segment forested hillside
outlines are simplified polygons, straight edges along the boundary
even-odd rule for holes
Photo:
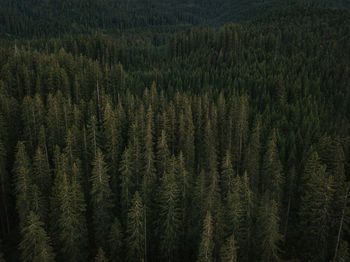
[[[0,185],[0,262],[19,261],[38,262],[65,261],[136,261],[194,261],[203,262],[288,261],[343,262],[350,261],[349,241],[350,205],[349,200],[350,154],[350,11],[344,7],[349,1],[309,1],[305,4],[271,5],[272,1],[212,2],[158,1],[0,1]],[[246,18],[246,10],[252,17],[243,24],[225,22]],[[236,7],[240,10],[241,17],[230,11]]]

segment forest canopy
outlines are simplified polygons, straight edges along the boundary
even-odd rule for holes
[[[349,198],[350,160],[350,28],[349,1],[122,1],[65,1],[0,1],[0,261],[145,261],[231,261],[330,261],[335,262],[350,261],[349,239],[350,211]]]

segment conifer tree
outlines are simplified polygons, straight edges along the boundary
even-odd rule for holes
[[[145,261],[145,253],[146,241],[145,243],[146,237],[145,233],[146,228],[145,221],[145,207],[138,191],[136,191],[132,201],[131,206],[128,212],[127,229],[127,241],[128,261]]]
[[[169,163],[170,155],[167,143],[167,139],[166,132],[164,129],[161,131],[161,135],[158,140],[157,147],[157,170],[161,178],[166,172],[168,172],[169,167]]]
[[[222,167],[221,182],[222,194],[225,199],[226,197],[229,192],[233,192],[234,184],[233,186],[234,180],[234,171],[232,166],[231,159],[230,151],[228,150],[227,149],[226,154],[222,162]]]
[[[0,251],[0,262],[6,262],[2,253]]]
[[[155,163],[155,159],[153,149],[153,112],[151,107],[149,107],[147,115],[146,132],[145,144],[144,161],[145,165],[144,168],[142,186],[143,196],[145,203],[145,204],[147,208],[149,204],[151,199],[152,190],[155,182],[156,174]]]
[[[234,234],[233,234],[227,238],[224,245],[222,246],[220,256],[220,261],[225,262],[236,262],[237,260],[237,248],[234,236]]]
[[[28,156],[23,142],[18,142],[17,147],[17,152],[15,158],[14,168],[15,180],[16,205],[19,216],[21,226],[24,226],[25,221],[30,209],[30,198],[32,182],[31,171],[32,173],[30,160]]]
[[[87,254],[86,250],[87,240],[87,229],[85,217],[85,203],[83,193],[79,184],[74,179],[72,182],[66,174],[59,174],[60,178],[60,181],[58,185],[58,193],[57,197],[59,206],[57,226],[58,228],[58,240],[61,252],[61,257],[66,261],[85,261]]]
[[[243,166],[244,171],[247,171],[252,189],[254,193],[258,193],[258,189],[260,180],[260,157],[261,143],[260,139],[261,127],[261,117],[262,116],[258,115],[255,120],[248,144],[245,154]]]
[[[34,156],[33,163],[33,177],[34,183],[38,186],[44,197],[48,197],[51,183],[51,172],[50,167],[45,154],[42,150],[41,147],[38,147]]]
[[[232,155],[237,174],[240,170],[243,158],[243,150],[246,144],[247,137],[248,131],[248,115],[249,111],[248,104],[248,95],[243,95],[241,96],[234,96],[233,102],[233,129],[234,133],[232,141],[233,143],[233,151]]]
[[[273,198],[279,206],[281,203],[284,181],[283,170],[282,165],[280,160],[277,145],[276,129],[273,129],[270,134],[267,141],[266,148],[267,148],[263,158],[262,177],[262,182],[263,194],[267,189],[271,193]]]
[[[106,146],[106,159],[110,165],[110,169],[109,169],[111,177],[112,189],[116,194],[118,186],[118,182],[116,173],[118,170],[119,163],[121,152],[123,142],[122,141],[121,133],[120,128],[120,124],[117,118],[116,112],[115,112],[110,104],[111,103],[107,103],[104,110],[103,120],[104,128],[104,137],[107,141]]]
[[[40,220],[38,216],[32,212],[30,212],[25,223],[25,225],[22,230],[22,240],[19,247],[22,252],[22,261],[29,262],[55,262],[55,254],[53,253],[53,249],[50,243],[50,240],[44,228],[44,224]]]
[[[104,252],[102,248],[100,248],[99,247],[98,252],[94,260],[96,262],[108,262],[108,259],[106,257]]]
[[[4,235],[10,231],[10,218],[9,213],[11,206],[10,208],[9,199],[9,193],[11,188],[9,184],[10,183],[10,179],[7,170],[7,154],[6,149],[2,141],[2,136],[4,136],[5,135],[0,135],[0,196],[1,200],[0,205],[0,214],[1,212],[0,219],[1,231]],[[1,124],[1,115],[0,113],[0,126]],[[0,128],[2,128],[1,125]]]
[[[108,239],[110,253],[110,257],[112,261],[121,261],[122,259],[124,244],[123,246],[123,241],[124,235],[122,229],[122,227],[117,217],[116,217],[111,227]]]
[[[201,237],[197,261],[200,262],[210,262],[214,261],[213,252],[214,248],[213,231],[213,222],[212,217],[210,212],[208,211],[206,215],[203,223],[203,227]]]
[[[133,156],[132,147],[130,144],[129,146],[125,148],[124,152],[122,155],[119,172],[120,171],[120,180],[121,194],[120,192],[121,199],[122,211],[126,212],[129,208],[130,203],[133,196],[134,190],[134,176]]]
[[[106,237],[108,234],[111,225],[113,221],[112,214],[113,203],[112,202],[112,192],[110,186],[110,178],[107,171],[108,171],[106,163],[105,163],[103,154],[101,150],[97,148],[97,154],[92,164],[93,165],[92,174],[90,180],[92,184],[90,194],[93,213],[93,222],[95,233],[95,238],[97,243],[101,246],[106,247]]]
[[[274,199],[269,199],[268,194],[262,199],[260,206],[257,220],[258,229],[257,234],[257,242],[259,253],[258,253],[260,258],[259,261],[272,261],[276,262],[281,261],[280,252],[281,252],[280,247],[283,238],[279,231],[279,226],[278,206]]]
[[[303,231],[303,239],[305,256],[312,261],[326,261],[328,256],[327,252],[329,236],[329,231],[332,214],[333,199],[334,193],[334,178],[326,173],[326,166],[321,164],[317,153],[315,151],[306,163],[303,178],[305,184],[304,193],[301,200],[300,214],[301,224]]]
[[[176,260],[176,256],[178,253],[178,244],[180,237],[180,229],[183,228],[182,222],[181,203],[181,193],[178,181],[176,175],[176,167],[177,163],[176,158],[172,155],[170,162],[170,166],[168,172],[164,173],[162,180],[160,202],[161,234],[161,243],[162,249],[165,253],[166,260],[171,261]]]

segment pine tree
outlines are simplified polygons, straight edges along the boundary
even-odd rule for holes
[[[85,261],[87,254],[86,250],[87,242],[87,228],[85,218],[85,204],[82,191],[79,184],[75,181],[71,182],[66,174],[59,174],[60,180],[58,187],[58,193],[57,197],[58,201],[59,209],[57,213],[57,225],[58,231],[57,233],[61,256],[66,261]]]
[[[178,181],[176,175],[176,167],[177,163],[176,158],[172,155],[170,162],[169,171],[163,174],[161,189],[160,202],[161,240],[161,246],[167,261],[172,261],[176,260],[176,256],[178,253],[178,245],[180,237],[180,229],[183,228],[182,222],[181,203],[181,193]]]
[[[125,150],[122,156],[120,167],[119,171],[120,171],[120,180],[121,194],[120,192],[121,199],[122,211],[126,212],[129,208],[130,204],[134,191],[134,175],[133,156],[132,147],[130,144]]]
[[[270,134],[267,141],[267,148],[263,158],[262,177],[262,181],[263,193],[268,190],[272,195],[273,198],[279,206],[281,203],[284,180],[282,164],[281,164],[278,151],[277,144],[276,130],[274,128]]]
[[[10,232],[10,218],[9,213],[10,209],[9,198],[10,188],[11,190],[10,183],[10,178],[7,169],[7,152],[5,147],[2,141],[2,136],[6,136],[4,135],[0,135],[0,196],[1,200],[0,205],[0,214],[1,212],[0,219],[1,231],[4,235]],[[1,123],[2,118],[0,113],[0,128],[2,128]]]
[[[141,198],[137,190],[132,201],[131,206],[128,212],[127,229],[127,243],[128,257],[128,261],[145,261],[145,248],[146,244],[145,239],[145,207]]]
[[[202,231],[200,244],[199,248],[197,261],[200,262],[210,262],[214,261],[213,252],[214,248],[213,231],[213,222],[212,217],[210,212],[208,211],[206,215],[203,223],[203,227]]]
[[[22,261],[29,262],[55,262],[55,256],[53,252],[53,248],[51,247],[50,240],[44,228],[44,224],[41,222],[39,217],[32,212],[30,212],[25,223],[25,225],[22,231],[22,236],[23,234],[22,240],[19,246],[22,252]]]
[[[15,158],[14,168],[15,180],[16,205],[19,216],[20,223],[21,227],[24,226],[25,220],[29,213],[30,207],[30,198],[32,182],[31,173],[31,165],[30,160],[28,156],[23,142],[18,142],[17,147],[17,152]]]
[[[329,235],[330,221],[331,223],[334,189],[334,178],[326,173],[326,166],[322,165],[319,160],[318,154],[315,151],[311,156],[306,164],[303,178],[305,186],[303,195],[301,201],[300,213],[301,227],[303,234],[303,247],[305,250],[305,257],[312,261],[326,261],[328,256],[327,252]]]
[[[234,186],[233,191],[229,192],[226,202],[226,215],[225,213],[226,229],[227,233],[234,234],[239,247],[238,253],[238,257],[240,261],[249,261],[251,258],[251,251],[253,239],[253,231],[254,209],[254,196],[251,190],[247,173],[245,173],[243,177],[236,176],[234,180]]]
[[[167,171],[168,172],[169,167],[169,163],[170,155],[167,143],[167,139],[166,132],[164,129],[161,131],[161,135],[158,140],[157,147],[157,169],[160,177],[164,175]]]
[[[6,262],[2,253],[0,251],[0,262]]]
[[[234,236],[234,234],[233,234],[227,238],[224,245],[222,246],[220,256],[220,261],[223,262],[236,262],[237,260],[237,248]]]
[[[111,260],[116,262],[122,260],[123,250],[124,246],[123,245],[123,240],[124,236],[123,234],[122,227],[117,217],[116,217],[111,227],[108,239],[110,254]]]
[[[34,156],[33,163],[33,177],[34,183],[38,186],[44,197],[48,197],[49,195],[49,191],[51,183],[51,172],[50,167],[45,154],[40,147],[38,147]]]
[[[107,171],[108,171],[106,163],[105,163],[103,154],[101,150],[97,148],[97,154],[92,164],[93,165],[92,174],[90,180],[92,184],[90,193],[93,213],[93,224],[94,226],[96,243],[100,246],[106,247],[106,238],[110,229],[112,222],[112,210],[113,206],[112,199],[112,192],[110,186],[110,178]]]
[[[233,129],[234,133],[232,141],[233,143],[233,150],[232,155],[235,168],[237,173],[241,171],[240,170],[243,158],[243,150],[246,144],[248,131],[248,115],[249,111],[248,98],[247,94],[242,96],[238,96],[234,97],[233,102]]]
[[[155,181],[156,177],[155,160],[153,149],[153,112],[151,107],[149,107],[147,115],[146,131],[145,144],[144,161],[145,165],[144,168],[142,186],[143,197],[147,208],[151,200],[151,197],[153,190],[152,191]]]
[[[257,227],[258,225],[257,234],[257,242],[260,260],[258,261],[281,261],[280,252],[281,252],[280,247],[283,238],[279,231],[280,224],[278,213],[278,206],[274,199],[270,199],[267,193],[260,203],[259,213],[257,219]]]
[[[108,259],[106,257],[104,252],[102,248],[100,248],[99,247],[98,252],[94,260],[96,262],[108,262]]]
[[[106,158],[108,163],[110,163],[110,167],[109,172],[111,176],[111,180],[112,188],[113,192],[116,193],[118,186],[117,174],[116,173],[118,170],[121,153],[122,145],[123,144],[121,135],[120,124],[117,118],[116,112],[113,110],[111,105],[108,102],[104,110],[104,116],[103,114],[104,120],[104,137],[107,141],[106,146]]]
[[[230,151],[228,150],[227,150],[221,166],[222,166],[221,182],[222,194],[225,199],[228,193],[233,191],[234,185],[233,186],[234,180],[234,171],[232,166],[231,159]]]
[[[258,190],[260,178],[259,170],[260,172],[260,157],[261,143],[260,139],[261,127],[261,117],[262,116],[258,115],[255,120],[251,133],[248,145],[246,149],[244,160],[243,169],[248,173],[251,186],[254,193],[258,193]]]

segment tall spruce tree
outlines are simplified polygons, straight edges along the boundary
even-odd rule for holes
[[[107,247],[107,238],[113,219],[112,209],[113,207],[112,196],[112,192],[110,186],[110,177],[108,173],[108,169],[106,164],[104,160],[104,156],[101,150],[97,148],[97,153],[95,158],[92,164],[93,166],[91,177],[90,179],[91,183],[91,192],[90,192],[92,208],[93,216],[92,215],[94,228],[96,243],[100,246]]]
[[[21,227],[24,226],[25,220],[29,213],[30,207],[30,198],[32,182],[31,172],[32,172],[30,160],[27,154],[25,146],[23,142],[18,142],[17,147],[17,152],[15,157],[14,170],[15,177],[14,178],[15,182],[16,204],[16,208],[19,215],[19,220]]]
[[[161,246],[165,256],[164,258],[168,261],[176,261],[177,256],[179,248],[180,231],[183,227],[182,222],[181,195],[181,189],[177,180],[176,172],[177,162],[175,156],[172,156],[170,160],[170,166],[168,171],[163,175],[162,180],[160,199],[160,220],[161,228],[160,232],[161,242]]]
[[[279,154],[277,146],[277,137],[276,130],[273,128],[267,140],[266,147],[266,151],[263,158],[262,175],[262,193],[264,193],[268,190],[278,205],[281,205],[284,181],[285,181],[283,173],[283,168],[281,162],[279,158]]]
[[[44,228],[44,224],[40,220],[38,216],[32,212],[30,212],[26,220],[25,225],[21,231],[22,235],[22,240],[19,245],[19,247],[22,252],[22,261],[29,262],[55,262],[55,254],[53,253],[53,249],[50,242],[50,239],[46,232]]]
[[[315,151],[310,157],[306,164],[303,176],[304,184],[305,184],[304,193],[301,199],[300,216],[300,224],[303,234],[303,242],[304,256],[311,261],[326,261],[329,255],[327,251],[329,242],[329,232],[332,214],[333,198],[335,189],[334,186],[334,178],[326,173],[326,166],[321,164],[317,153]]]
[[[262,199],[260,204],[259,211],[257,219],[257,231],[256,233],[257,237],[256,241],[257,246],[259,261],[274,262],[281,261],[281,250],[280,246],[283,238],[280,232],[279,233],[280,224],[278,212],[278,206],[275,200],[266,193]]]
[[[210,262],[214,261],[213,250],[214,250],[213,229],[213,222],[212,217],[210,212],[208,211],[203,222],[203,227],[201,237],[200,244],[198,252],[198,256],[197,261],[200,262]]]
[[[106,258],[105,253],[101,247],[100,249],[99,247],[98,252],[94,260],[96,262],[107,262],[110,261]]]
[[[225,262],[236,262],[237,260],[237,248],[234,236],[234,234],[233,234],[227,238],[224,245],[222,246],[220,256],[220,261]]]
[[[113,223],[114,224],[112,224],[108,238],[109,247],[110,253],[110,257],[112,261],[121,261],[123,256],[124,242],[123,244],[124,237],[123,230],[118,218],[116,216]]]
[[[145,207],[141,198],[140,194],[136,191],[131,204],[130,208],[128,212],[127,229],[127,241],[128,261],[145,261],[146,239],[145,211]]]

